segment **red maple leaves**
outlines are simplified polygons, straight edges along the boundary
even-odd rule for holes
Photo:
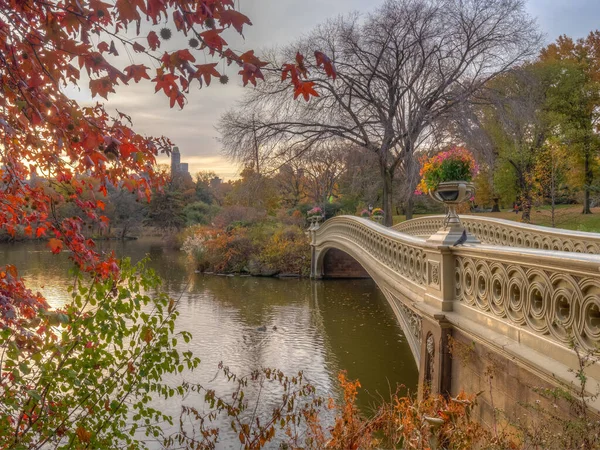
[[[108,99],[118,86],[149,80],[157,92],[168,97],[170,106],[184,107],[189,84],[197,78],[207,85],[220,74],[216,61],[194,64],[207,55],[237,65],[243,84],[257,85],[267,64],[252,52],[238,53],[229,48],[222,34],[228,29],[241,33],[252,21],[234,8],[232,0],[85,0],[59,2],[40,2],[36,0],[0,0],[0,130],[2,145],[0,167],[0,228],[12,236],[22,233],[27,236],[48,239],[48,249],[54,253],[67,252],[79,267],[97,277],[107,277],[119,272],[114,256],[100,254],[84,232],[89,224],[105,226],[108,219],[101,213],[108,186],[121,186],[145,200],[166,181],[156,167],[156,156],[172,147],[169,139],[143,136],[132,130],[129,117],[121,113],[113,118],[100,103],[83,108],[65,94],[65,86],[82,84],[81,71],[86,72],[92,97]],[[11,265],[0,269],[0,304],[0,324],[12,324],[48,306],[42,298],[27,291]],[[302,96],[306,100],[318,95],[316,81],[308,79],[309,69],[302,55],[298,54],[294,63],[284,66],[282,79],[290,78],[295,98]],[[175,32],[199,41],[188,48],[172,49],[165,45]],[[323,68],[328,77],[335,79],[334,64],[322,53],[316,52],[316,68]],[[70,203],[78,210],[75,216],[61,220],[52,212],[62,203]],[[135,59],[151,60],[151,69]],[[156,28],[149,30],[141,25],[143,20]]]
[[[296,64],[286,63],[282,68],[282,75],[281,80],[284,81],[289,77],[290,81],[294,88],[294,99],[302,95],[305,101],[309,101],[311,96],[319,97],[318,93],[315,89],[315,82],[311,81],[305,81],[308,77],[309,71],[305,64],[305,57],[298,52],[296,56]],[[317,67],[323,66],[328,77],[335,80],[337,75],[332,61],[322,52],[316,51],[315,55]]]

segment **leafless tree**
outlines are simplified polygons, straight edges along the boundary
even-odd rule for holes
[[[280,83],[280,75],[271,72],[266,81],[248,93],[238,109],[225,115],[220,126],[225,150],[232,158],[243,161],[246,157],[252,135],[256,135],[266,151],[276,152],[283,146],[308,148],[313,144],[330,138],[343,139],[377,154],[383,186],[385,224],[392,225],[392,181],[404,165],[409,173],[414,173],[414,154],[430,138],[433,121],[467,98],[488,80],[532,56],[538,47],[540,39],[534,22],[525,14],[523,0],[388,0],[383,6],[365,18],[353,15],[332,20],[316,28],[311,34],[292,45],[271,54],[272,63],[278,67],[281,61],[288,61],[299,51],[304,54],[318,48],[334,60],[338,75],[335,81],[325,76],[322,70],[305,60],[310,78],[320,95],[307,103],[291,100],[286,83]],[[412,179],[408,189],[412,192],[417,181]]]
[[[339,179],[345,169],[344,162],[344,153],[346,153],[346,149],[343,144],[326,142],[313,147],[310,151],[303,155],[303,161],[304,175],[306,179],[306,187],[309,198],[317,205],[323,205],[335,194]]]

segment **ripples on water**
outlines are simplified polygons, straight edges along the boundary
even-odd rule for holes
[[[417,369],[403,334],[383,296],[371,280],[331,280],[312,282],[308,280],[231,277],[195,274],[183,253],[165,249],[159,241],[141,240],[128,242],[106,242],[101,245],[107,250],[115,250],[119,256],[130,256],[135,262],[148,253],[152,260],[151,265],[164,280],[164,286],[173,298],[180,298],[177,329],[192,332],[193,338],[188,347],[203,361],[197,371],[172,377],[168,381],[174,385],[183,380],[208,385],[222,395],[233,390],[234,386],[215,374],[221,361],[239,376],[262,367],[274,367],[291,376],[301,370],[322,396],[340,397],[336,376],[339,370],[346,369],[350,378],[359,378],[363,388],[357,402],[366,413],[381,395],[386,398],[398,383],[412,390],[416,389]],[[41,291],[53,306],[59,306],[69,299],[67,288],[72,282],[68,274],[70,264],[66,254],[56,256],[51,254],[42,243],[0,244],[0,258],[4,263],[15,264],[32,289]],[[225,420],[221,423],[222,443],[218,448],[239,448],[239,442]],[[177,418],[180,412],[181,401],[157,401],[157,406]],[[260,405],[270,404],[276,400],[275,392],[263,390],[260,395]],[[202,400],[189,396],[184,403],[202,409]],[[251,397],[256,394],[250,387],[246,393]]]

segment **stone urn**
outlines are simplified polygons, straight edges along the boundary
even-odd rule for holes
[[[444,223],[444,227],[458,225],[460,226],[460,220],[458,215],[456,212],[456,207],[461,203],[471,198],[475,193],[475,187],[473,183],[462,181],[450,181],[439,183],[437,189],[429,192],[430,196],[437,202],[443,203],[447,206],[448,210]]]
[[[444,220],[443,227],[437,233],[430,237],[429,241],[445,245],[453,245],[461,239],[464,229],[461,224],[460,219],[456,211],[456,207],[461,203],[471,198],[475,193],[475,188],[474,184],[466,181],[450,181],[440,183],[436,189],[428,192],[435,201],[445,204],[448,210],[447,214]],[[479,241],[470,234],[466,232],[466,240],[462,243],[478,243]]]
[[[319,224],[323,218],[323,216],[319,215],[314,215],[312,216],[308,216],[308,220],[310,224],[308,228],[308,231],[314,231],[318,229],[319,228]]]
[[[372,218],[372,220],[380,224],[382,224],[384,217],[383,215],[373,215]]]

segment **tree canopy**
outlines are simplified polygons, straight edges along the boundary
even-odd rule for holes
[[[310,49],[318,48],[330,55],[338,72],[335,78],[326,70],[319,70],[318,65],[303,60],[301,67],[319,95],[307,104],[293,102],[285,93],[279,75],[266,73],[266,81],[248,93],[238,109],[228,113],[223,117],[220,128],[226,153],[234,159],[244,160],[258,144],[266,151],[277,152],[284,148],[296,151],[326,139],[340,139],[375,153],[379,161],[379,175],[384,180],[384,206],[387,226],[392,224],[392,182],[397,172],[403,172],[413,191],[417,183],[414,156],[432,136],[436,119],[464,101],[490,79],[536,54],[539,38],[532,20],[528,17],[520,0],[498,1],[471,0],[467,1],[389,0],[373,13],[365,17],[353,15],[329,21],[318,27],[306,37],[278,51],[271,52],[270,60],[276,65]]]

